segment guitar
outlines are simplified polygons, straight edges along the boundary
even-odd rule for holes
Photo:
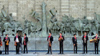
[[[6,45],[9,45],[9,40],[7,40],[6,43]]]
[[[17,43],[15,41],[14,45],[17,46]]]
[[[0,46],[2,46],[2,41],[0,41]]]

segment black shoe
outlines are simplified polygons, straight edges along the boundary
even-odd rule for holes
[[[60,54],[62,53],[57,53]]]
[[[45,53],[48,54],[50,53]]]
[[[81,53],[84,54],[86,53]]]

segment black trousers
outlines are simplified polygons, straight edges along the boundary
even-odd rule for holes
[[[97,53],[98,55],[98,43],[95,43],[95,55]]]
[[[16,49],[16,54],[19,54],[19,50],[20,44],[19,43],[15,43],[17,44]]]
[[[51,53],[52,55],[52,43],[50,47],[48,42],[48,53],[47,51],[48,55],[50,50]]]
[[[9,45],[5,45],[5,54],[9,54]]]
[[[86,52],[87,54],[87,43],[83,43],[83,53],[85,53]]]
[[[61,42],[59,43],[60,47],[60,54],[63,54],[63,42]]]
[[[74,49],[74,53],[77,53],[77,44],[75,44]]]
[[[24,53],[25,53],[25,51],[26,51],[26,53],[28,53],[27,45],[24,45]],[[25,50],[26,49],[26,50]]]

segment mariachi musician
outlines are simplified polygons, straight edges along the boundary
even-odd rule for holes
[[[52,37],[50,32],[48,38],[47,36],[48,46],[48,50],[47,54],[49,54],[49,50],[50,51],[52,55],[52,47],[53,35]]]
[[[24,39],[23,43],[24,47],[24,52],[25,54],[25,50],[26,48],[26,53],[28,53],[27,46],[28,38],[26,32],[24,35]]]
[[[9,54],[9,47],[10,37],[9,39],[8,35],[7,33],[5,38],[4,36],[3,42],[5,43],[5,54]]]
[[[60,52],[59,54],[63,54],[63,41],[65,40],[64,37],[64,35],[63,37],[61,32],[59,37],[58,41],[59,40]]]
[[[17,32],[16,35],[14,38],[16,49],[16,54],[19,54],[19,49],[21,41],[21,37],[17,35],[19,34]]]
[[[76,35],[75,33],[73,38],[72,36],[72,40],[74,48],[74,53],[77,53],[77,40]]]
[[[97,36],[95,36],[91,39],[95,39],[94,43],[95,47],[95,54],[100,54],[98,52],[99,40],[98,34],[95,35]]]
[[[88,41],[88,36],[87,36],[87,33],[85,31],[83,37],[82,37],[82,40],[83,40],[83,55],[85,53],[85,50],[86,50],[86,53],[87,53],[87,41]],[[85,49],[86,48],[86,49]]]

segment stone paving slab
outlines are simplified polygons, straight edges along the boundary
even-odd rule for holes
[[[78,53],[78,54],[69,53],[69,52],[63,54],[59,54],[56,52],[55,52],[52,54],[47,54],[44,52],[39,52],[35,53],[31,52],[27,54],[15,54],[15,52],[10,52],[9,55],[5,55],[4,53],[1,55],[0,56],[100,56],[100,54],[95,54],[92,52],[91,52],[87,54]]]

